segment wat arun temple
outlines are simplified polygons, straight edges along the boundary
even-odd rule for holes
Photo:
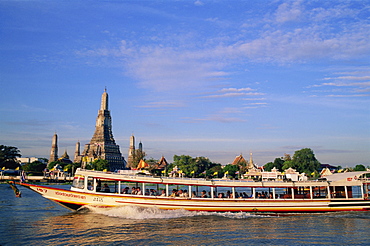
[[[101,104],[96,121],[95,130],[94,134],[89,144],[86,144],[82,153],[80,155],[80,144],[81,143],[77,142],[76,147],[74,158],[74,162],[81,162],[83,169],[87,163],[90,163],[97,159],[107,160],[109,164],[110,171],[125,169],[126,165],[126,162],[120,151],[119,145],[117,145],[114,139],[112,131],[112,121],[109,109],[108,108],[108,94],[105,88],[101,100]]]

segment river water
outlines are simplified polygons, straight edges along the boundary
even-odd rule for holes
[[[11,245],[307,245],[370,245],[370,212],[358,212],[307,214],[295,214],[275,216],[257,215],[246,213],[204,213],[181,211],[165,211],[154,209],[143,209],[136,207],[125,207],[109,209],[96,209],[73,212],[58,205],[23,187],[19,187],[22,193],[22,198],[16,198],[13,191],[8,184],[0,184],[0,246]],[[67,189],[70,186],[61,186]]]

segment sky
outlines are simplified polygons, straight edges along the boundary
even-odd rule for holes
[[[73,158],[76,142],[80,140],[82,148],[92,137],[102,94],[107,87],[114,137],[127,161],[130,135],[135,135],[136,147],[141,140],[147,158],[159,159],[162,155],[171,163],[174,155],[204,156],[217,163],[229,164],[241,153],[247,160],[251,151],[254,162],[260,166],[303,148],[311,148],[321,163],[350,167],[360,164],[370,166],[370,1],[266,1],[209,1],[203,0],[133,1],[11,1],[1,0],[0,6],[0,144],[18,147],[23,157],[50,157],[52,135],[58,134],[59,156],[65,151]]]

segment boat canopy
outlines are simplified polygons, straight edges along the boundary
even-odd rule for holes
[[[332,175],[328,176],[325,177],[327,181],[337,182],[338,181],[346,181],[348,179],[353,179],[355,180],[361,176],[361,175],[370,173],[370,171],[360,171],[356,172],[352,172],[340,173],[336,173]]]

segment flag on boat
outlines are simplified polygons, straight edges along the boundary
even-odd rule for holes
[[[5,170],[5,166],[1,169],[4,170]]]
[[[19,167],[18,167],[14,170],[19,170]]]
[[[230,172],[226,171],[225,174],[228,174]]]
[[[107,169],[104,169],[103,172],[107,172]]]
[[[165,173],[167,171],[163,170],[162,173]]]
[[[23,172],[22,170],[20,177],[20,182],[22,183],[26,181],[25,174],[24,170]]]
[[[239,171],[236,171],[235,174],[239,174]]]
[[[213,176],[214,175],[218,175],[218,172],[214,172]]]
[[[190,174],[194,174],[195,173],[194,169],[193,172],[192,170]]]

